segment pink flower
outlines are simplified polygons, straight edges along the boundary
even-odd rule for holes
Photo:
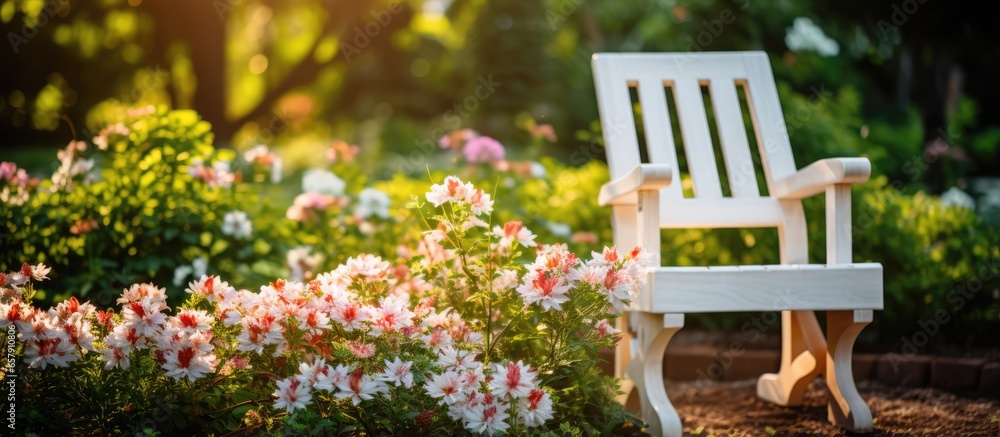
[[[605,246],[602,253],[592,252],[593,260],[594,263],[601,266],[616,266],[622,259],[615,245],[610,247]]]
[[[190,282],[185,292],[195,294],[201,294],[205,296],[209,302],[214,303],[233,299],[237,293],[234,287],[231,287],[228,283],[223,281],[217,276],[207,276],[203,275],[199,280]]]
[[[471,212],[477,216],[484,213],[491,213],[493,202],[490,196],[480,189],[475,189],[471,183],[465,183],[455,176],[448,176],[445,180],[443,184],[436,184],[431,186],[431,191],[425,194],[426,199],[436,207],[439,207],[445,203],[454,203],[460,205],[469,205]],[[475,225],[482,222],[480,221],[471,223]]]
[[[29,367],[33,368],[40,367],[44,369],[49,365],[53,365],[57,367],[68,367],[70,362],[76,361],[78,357],[73,354],[74,347],[65,331],[50,328],[34,339],[26,341],[24,350],[25,356],[24,362],[29,364]]]
[[[214,319],[206,311],[200,310],[185,309],[179,312],[176,316],[172,317],[167,321],[167,325],[171,328],[178,330],[184,330],[193,332],[210,330]]]
[[[162,326],[166,320],[166,315],[159,311],[159,304],[145,297],[141,302],[129,302],[125,304],[122,312],[123,316],[123,324],[135,330],[137,335],[148,338],[155,338],[162,330]]]
[[[592,244],[596,244],[599,240],[598,236],[591,232],[582,231],[578,231],[573,233],[570,237],[570,242],[573,243]]]
[[[543,425],[546,421],[553,418],[553,410],[551,396],[547,393],[537,389],[532,389],[526,398],[520,399],[518,411],[518,418],[521,423],[529,427],[535,427]]]
[[[326,330],[331,329],[330,318],[325,312],[310,309],[304,318],[299,323],[298,329],[313,334],[319,334]]]
[[[442,347],[446,346],[451,344],[453,340],[446,329],[440,327],[436,328],[433,328],[430,332],[420,337],[427,347],[436,352],[440,351]]]
[[[337,303],[331,313],[331,318],[336,322],[343,326],[345,330],[350,331],[364,329],[365,323],[371,319],[366,309],[356,302],[350,302],[348,303]]]
[[[482,189],[476,189],[466,197],[466,202],[468,203],[473,214],[477,216],[483,214],[488,214],[492,212],[493,201],[491,199],[490,195],[485,193]]]
[[[519,221],[511,221],[504,224],[503,229],[499,226],[495,226],[492,234],[500,239],[496,245],[505,253],[513,247],[513,243],[516,242],[524,247],[534,247],[536,235],[529,230]]]
[[[448,202],[464,201],[468,193],[475,190],[471,183],[463,183],[458,177],[452,176],[447,176],[443,184],[438,184],[432,185],[430,192],[426,193],[425,198],[436,207]]]
[[[521,296],[527,306],[537,302],[546,310],[562,310],[561,304],[566,302],[570,299],[566,295],[571,287],[565,283],[565,277],[554,276],[545,270],[539,270],[525,275],[525,282],[516,289]]]
[[[603,282],[609,268],[588,263],[588,264],[580,267],[580,268],[572,270],[567,277],[572,281],[576,282],[577,281],[593,285],[599,285]]]
[[[374,380],[370,377],[363,374],[363,369],[358,368],[346,379],[341,381],[336,385],[339,390],[334,396],[341,399],[350,399],[354,405],[359,405],[362,401],[372,399],[376,394],[388,390],[383,383]]]
[[[110,370],[117,366],[122,369],[126,369],[130,367],[129,352],[122,348],[118,347],[110,347],[99,350],[102,355],[99,359],[105,362],[104,370]]]
[[[608,319],[602,319],[595,324],[595,328],[598,335],[598,339],[602,339],[608,336],[612,336],[617,334],[621,332],[621,331],[613,327],[610,323]]]
[[[311,393],[309,387],[298,380],[294,378],[287,378],[277,382],[277,390],[271,395],[277,398],[274,407],[279,409],[284,408],[286,412],[291,413],[296,409],[303,409],[312,403]]]
[[[448,149],[459,150],[469,141],[477,137],[479,135],[474,130],[468,129],[458,129],[450,132],[441,137],[438,142],[439,146],[443,149]]]
[[[230,359],[229,363],[234,370],[240,370],[248,368],[252,368],[249,363],[249,359],[239,356],[234,356]]]
[[[406,297],[389,296],[382,299],[380,306],[375,309],[371,316],[372,335],[379,336],[385,333],[396,331],[413,326],[413,320],[414,314],[407,307]]]
[[[326,363],[325,359],[320,358],[315,360],[312,364],[310,364],[303,362],[299,364],[299,374],[294,377],[300,381],[300,382],[311,387],[318,388],[321,387],[313,387],[319,382],[326,379],[331,371],[331,369]]]
[[[544,245],[539,249],[535,262],[527,265],[528,270],[532,271],[540,269],[551,270],[556,270],[564,274],[569,274],[571,270],[579,264],[579,261],[575,254],[569,252],[566,245],[562,244]]]
[[[306,192],[297,196],[293,202],[293,205],[289,207],[286,213],[286,217],[291,220],[301,222],[316,219],[318,211],[323,211],[333,206],[345,206],[347,202],[345,198],[338,198],[328,194],[324,194],[316,192]]]
[[[214,353],[214,347],[211,343],[212,335],[210,331],[199,331],[186,327],[182,330],[172,329],[166,329],[162,337],[157,339],[158,352],[162,354],[163,360],[162,368],[166,371],[165,375],[173,378],[177,381],[185,377],[192,381],[204,377],[210,372],[214,372],[220,361]]]
[[[486,402],[471,406],[465,410],[464,417],[466,424],[466,428],[476,433],[484,433],[491,436],[500,431],[508,430],[509,426],[505,421],[508,417],[506,404],[499,402]]]
[[[446,370],[453,370],[460,371],[464,369],[477,367],[480,364],[475,361],[476,355],[464,350],[456,349],[450,345],[445,345],[438,353],[438,359],[435,363]]]
[[[502,160],[505,156],[505,149],[499,142],[492,138],[487,136],[479,136],[467,142],[463,148],[463,153],[466,159],[470,163],[487,163]]]
[[[434,398],[440,398],[439,404],[452,404],[459,400],[461,395],[459,374],[453,371],[448,371],[439,375],[432,375],[427,380],[424,387],[428,395]]]
[[[38,281],[48,279],[47,275],[51,270],[51,268],[42,263],[37,264],[33,266],[26,263],[22,267],[22,273],[26,276],[30,276],[34,280]]]
[[[167,309],[165,288],[160,288],[150,283],[145,284],[133,284],[130,288],[123,291],[122,297],[116,300],[118,304],[126,304],[130,302],[139,302],[148,301],[148,306],[155,311],[159,311]]]
[[[388,274],[391,266],[389,262],[385,261],[380,257],[368,254],[361,254],[356,257],[349,258],[344,265],[345,270],[344,275],[351,277],[363,277],[370,282],[384,279]]]
[[[536,138],[540,137],[546,139],[548,142],[553,143],[557,142],[557,138],[553,128],[550,124],[538,124],[540,125],[533,124],[529,129],[530,134]]]
[[[631,301],[632,297],[633,281],[625,272],[612,269],[608,269],[601,284],[601,292],[607,295],[609,301],[614,309],[620,312],[624,310],[627,303]]]
[[[512,269],[504,269],[498,271],[493,281],[493,292],[499,292],[515,288],[519,280],[517,271]]]
[[[483,367],[481,363],[476,362],[474,367],[470,368],[460,369],[459,380],[463,388],[470,390],[475,390],[479,388],[481,383],[485,381],[485,376],[483,371]]]
[[[360,152],[360,147],[356,145],[352,145],[342,140],[336,140],[331,143],[331,147],[326,150],[326,157],[329,161],[334,162],[340,161],[343,162],[349,162],[353,160],[356,155]]]
[[[256,352],[261,356],[265,346],[271,344],[279,344],[283,339],[283,331],[280,324],[275,322],[276,318],[272,315],[269,314],[257,317],[245,317],[242,321],[242,328],[241,332],[237,338],[238,342],[237,349],[241,351]]]
[[[349,351],[356,357],[361,359],[368,358],[374,355],[376,348],[374,344],[366,343],[352,342],[348,342],[346,345]]]
[[[214,354],[208,354],[200,352],[199,349],[193,346],[169,350],[163,354],[165,362],[162,367],[166,371],[165,375],[173,378],[178,381],[182,378],[186,377],[193,381],[199,378],[205,377],[209,372],[213,372],[219,361]]]
[[[522,361],[515,362],[510,362],[505,366],[499,364],[495,364],[495,374],[489,385],[491,393],[500,398],[504,399],[508,397],[513,398],[523,398],[528,396],[531,391],[536,388],[534,383],[537,377],[536,373],[530,370],[529,366],[525,365]]]
[[[377,376],[377,380],[388,383],[392,383],[398,386],[409,388],[413,385],[413,376],[411,372],[412,361],[402,362],[398,356],[391,362],[385,359],[386,369]]]

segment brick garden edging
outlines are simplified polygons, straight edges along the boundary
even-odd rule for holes
[[[852,367],[856,382],[876,381],[887,385],[901,387],[931,387],[958,393],[971,393],[996,397],[1000,396],[1000,362],[992,362],[979,358],[944,357],[919,355],[903,360],[894,360],[887,355],[867,354],[854,354]],[[664,377],[673,381],[721,380],[728,381],[756,378],[759,374],[776,372],[780,365],[780,351],[772,349],[731,351],[724,348],[701,345],[684,344],[668,347],[664,364]],[[608,361],[601,366],[606,374],[612,374],[614,357],[611,349],[601,349],[599,358]]]

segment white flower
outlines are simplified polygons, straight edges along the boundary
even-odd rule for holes
[[[836,40],[829,37],[808,17],[798,17],[793,20],[793,25],[788,31],[785,37],[785,42],[787,47],[794,52],[809,51],[814,51],[825,57],[836,56],[839,52],[839,45]]]
[[[554,236],[562,238],[567,238],[571,236],[572,231],[571,227],[567,224],[558,222],[548,222],[547,226],[549,230]]]
[[[471,183],[463,183],[458,177],[452,176],[447,176],[443,184],[433,184],[430,191],[425,194],[426,199],[436,207],[438,207],[450,201],[460,201],[464,199],[468,193],[475,190]]]
[[[290,250],[286,255],[286,261],[290,270],[291,274],[289,279],[296,281],[300,281],[306,279],[306,274],[311,274],[323,260],[322,254],[317,253],[313,255],[311,246],[299,246]]]
[[[108,347],[98,350],[101,354],[100,360],[106,362],[104,369],[106,370],[110,370],[117,366],[122,369],[126,369],[130,367],[129,351],[118,347]]]
[[[497,272],[496,278],[493,278],[493,292],[498,293],[502,291],[509,290],[517,286],[517,281],[520,279],[517,275],[517,270],[505,269]]]
[[[275,156],[272,161],[270,169],[271,178],[271,182],[276,184],[282,180],[283,170],[283,160],[279,157]]]
[[[506,253],[513,247],[513,243],[516,242],[524,247],[536,247],[535,241],[536,235],[534,234],[519,221],[506,222],[503,227],[495,226],[493,230],[493,236],[500,238],[497,244],[502,253]]]
[[[219,187],[228,188],[235,182],[236,176],[235,174],[231,172],[231,166],[229,161],[220,160],[215,162],[212,166],[215,172],[215,182]]]
[[[461,395],[461,387],[459,374],[453,371],[448,371],[439,375],[432,375],[427,380],[424,387],[428,395],[434,398],[440,398],[439,404],[452,404],[458,401]]]
[[[532,177],[539,179],[546,177],[546,168],[540,163],[536,162],[532,162],[530,170]]]
[[[228,211],[224,216],[221,230],[224,235],[228,235],[242,239],[249,238],[251,235],[253,230],[252,223],[245,211]]]
[[[622,332],[611,325],[609,319],[602,319],[597,322],[594,326],[597,332],[599,340],[608,336],[612,336]]]
[[[447,370],[453,370],[460,371],[464,369],[469,369],[474,368],[478,365],[475,361],[475,355],[467,351],[455,348],[450,345],[444,345],[438,353],[437,365]]]
[[[329,378],[329,374],[332,369],[326,363],[325,359],[320,358],[316,360],[311,364],[305,362],[299,363],[299,373],[294,377],[303,384],[318,389],[325,389],[329,390],[333,387],[327,387],[324,383],[320,388],[315,385],[321,381],[326,382]]]
[[[539,270],[528,273],[524,278],[524,283],[517,287],[517,291],[522,297],[525,304],[528,305],[538,302],[545,310],[562,310],[561,305],[569,300],[567,293],[571,287],[567,285],[564,277],[559,276],[555,276],[544,270]]]
[[[533,389],[526,398],[521,399],[519,403],[518,414],[519,421],[526,426],[531,427],[535,427],[543,425],[546,421],[553,418],[553,412],[552,401],[549,394],[537,389]]]
[[[510,416],[506,413],[507,407],[504,403],[496,402],[498,403],[483,403],[469,407],[465,411],[464,417],[466,421],[466,428],[477,433],[485,433],[490,436],[494,435],[498,431],[503,431],[509,428],[509,424],[504,421]]]
[[[328,170],[315,168],[308,171],[304,174],[302,184],[304,192],[313,192],[335,196],[342,196],[346,187],[346,182]]]
[[[382,383],[373,379],[368,376],[363,374],[362,369],[358,368],[346,378],[338,382],[336,385],[339,390],[335,395],[339,399],[350,399],[353,404],[356,405],[365,400],[370,400],[377,394],[381,392],[387,391],[387,387]]]
[[[941,195],[940,200],[942,205],[964,208],[974,210],[976,205],[974,198],[957,187],[951,187]]]
[[[284,408],[289,414],[296,409],[303,409],[312,403],[311,395],[308,385],[301,383],[298,379],[292,378],[287,378],[277,382],[277,390],[271,395],[277,398],[275,404],[275,408]]]
[[[521,361],[515,362],[508,362],[506,366],[499,364],[495,364],[495,371],[492,379],[489,384],[490,391],[496,396],[502,399],[509,397],[514,398],[523,398],[528,396],[532,390],[536,389],[535,382],[537,374]]]
[[[377,376],[377,380],[388,383],[392,383],[398,386],[402,386],[408,388],[412,386],[413,382],[413,376],[411,372],[412,361],[402,362],[398,356],[393,361],[385,360],[386,369]]]
[[[193,275],[199,278],[206,275],[207,269],[207,259],[203,257],[198,257],[192,261]]]
[[[194,270],[192,266],[188,265],[181,265],[176,268],[174,272],[173,281],[174,286],[180,287],[180,286],[184,285],[186,278],[192,274]]]
[[[369,187],[361,191],[358,196],[358,201],[355,207],[355,215],[363,218],[367,218],[374,215],[384,219],[390,217],[390,207],[391,201],[389,196],[385,193],[377,189]]]

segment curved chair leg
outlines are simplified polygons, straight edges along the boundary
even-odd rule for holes
[[[826,384],[831,397],[828,406],[828,417],[831,423],[841,426],[852,432],[870,432],[874,429],[871,411],[857,390],[852,371],[852,354],[855,341],[861,330],[873,320],[872,310],[827,311],[828,349],[826,364]]]
[[[636,327],[639,346],[635,359],[629,364],[628,374],[635,382],[639,395],[642,417],[649,425],[647,432],[653,435],[667,437],[679,437],[684,435],[680,419],[666,394],[663,378],[663,359],[667,345],[672,337],[683,325],[683,314],[655,314],[642,312],[637,314],[638,323]]]
[[[794,406],[803,404],[805,391],[811,381],[823,373],[825,365],[826,344],[814,312],[810,311],[782,311],[782,349],[781,366],[777,374],[764,374],[758,379],[757,388],[758,397],[776,404],[786,406]]]

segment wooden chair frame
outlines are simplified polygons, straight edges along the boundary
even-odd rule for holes
[[[665,349],[672,336],[684,325],[684,313],[735,311],[782,311],[782,353],[779,373],[761,375],[757,385],[757,396],[780,405],[800,405],[810,381],[823,374],[830,393],[828,420],[855,432],[872,431],[872,414],[855,387],[850,363],[856,337],[883,305],[882,266],[876,263],[852,263],[851,185],[868,181],[872,169],[867,158],[829,158],[800,169],[796,168],[768,57],[762,52],[716,52],[712,53],[594,54],[592,62],[611,181],[600,189],[599,203],[612,206],[614,241],[620,248],[641,244],[648,252],[661,253],[660,228],[732,228],[773,227],[779,230],[781,265],[701,267],[657,267],[650,270],[648,284],[618,324],[624,335],[616,350],[615,375],[623,379],[624,402],[634,388],[638,392],[642,415],[653,435],[682,436],[681,422],[665,392],[662,367]],[[808,264],[807,230],[801,199],[825,192],[827,257],[826,264]],[[694,198],[687,198],[674,178],[679,164],[666,98],[667,89],[673,95],[686,158],[693,184]],[[759,193],[737,89],[744,88],[769,194]],[[701,89],[709,90],[731,194],[724,198]],[[629,87],[635,87],[641,109],[648,162],[642,162]],[[813,310],[827,311],[827,331],[825,339]]]

